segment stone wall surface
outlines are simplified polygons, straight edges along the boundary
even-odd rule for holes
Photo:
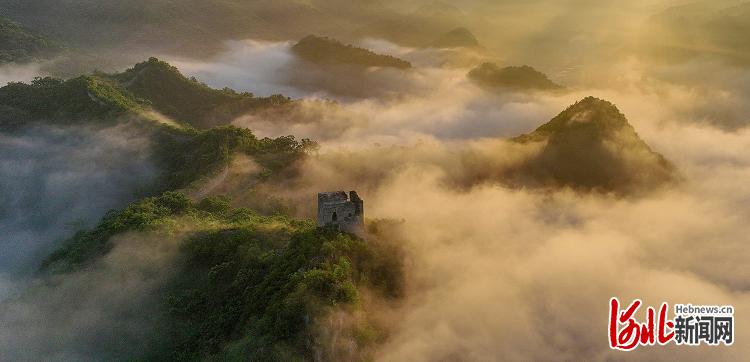
[[[333,225],[339,227],[342,231],[355,232],[360,231],[364,225],[363,201],[359,197],[355,191],[350,191],[348,196],[345,191],[338,191],[334,192],[326,192],[318,194],[318,226]]]

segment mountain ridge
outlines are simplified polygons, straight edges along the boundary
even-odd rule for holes
[[[61,46],[54,42],[36,33],[5,17],[0,16],[0,63],[15,62],[27,62],[36,61],[50,57],[55,53],[61,50]]]
[[[515,137],[510,141],[523,144],[539,143],[543,145],[541,152],[530,159],[527,163],[515,170],[514,177],[528,178],[537,184],[624,195],[632,195],[658,188],[663,185],[675,182],[679,179],[676,169],[664,156],[652,150],[640,137],[624,116],[615,105],[607,101],[589,96],[572,105],[531,133]]]
[[[229,88],[225,88],[220,90],[211,88],[195,79],[190,79],[186,77],[175,67],[168,63],[153,57],[146,61],[138,63],[123,72],[106,76],[119,82],[121,86],[140,98],[148,101],[153,108],[163,114],[195,127],[203,129],[226,124],[241,115],[261,108],[280,106],[290,103],[291,99],[279,94],[266,97],[257,97],[247,91],[239,93]]]
[[[483,87],[491,89],[542,90],[562,90],[564,87],[551,81],[545,74],[528,65],[518,66],[509,66],[501,68],[494,63],[486,62],[472,69],[467,75],[469,79]]]
[[[464,27],[458,27],[442,35],[431,44],[431,46],[439,48],[454,48],[465,47],[469,48],[476,47],[481,47],[479,42],[471,31]]]
[[[318,64],[327,65],[345,64],[350,65],[366,67],[390,67],[400,69],[408,69],[412,67],[411,63],[393,56],[378,54],[367,49],[362,48],[350,45],[346,45],[334,39],[312,35],[309,35],[295,44],[292,48],[293,52],[302,59]]]
[[[158,118],[147,114],[150,109],[171,118],[181,126],[205,129],[229,124],[236,117],[269,107],[280,107],[290,104],[292,99],[281,95],[259,97],[247,92],[238,93],[228,88],[220,90],[211,88],[195,79],[189,79],[181,74],[177,68],[156,58],[151,58],[120,73],[106,73],[98,72],[64,80],[52,77],[40,77],[29,83],[13,82],[0,88],[0,109],[5,110],[6,116],[0,115],[0,127],[6,128],[43,118],[68,122],[107,118],[114,115],[130,115],[136,118],[158,120]]]

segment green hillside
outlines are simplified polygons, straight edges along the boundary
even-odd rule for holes
[[[121,73],[108,74],[100,73],[64,80],[48,77],[36,79],[29,84],[11,83],[0,89],[0,109],[6,110],[0,116],[0,128],[6,128],[13,125],[43,118],[48,121],[54,118],[56,122],[66,122],[78,120],[112,119],[116,116],[128,115],[142,117],[145,111],[152,109],[171,118],[180,125],[203,129],[229,124],[235,118],[241,115],[271,107],[284,106],[291,103],[291,99],[280,95],[257,97],[250,93],[239,93],[227,88],[222,90],[213,89],[194,79],[187,79],[174,67],[154,57]]]
[[[12,128],[28,122],[53,119],[58,123],[65,123],[74,121],[112,118],[128,114],[136,114],[146,105],[132,94],[122,90],[117,83],[107,79],[95,76],[81,76],[68,80],[64,80],[48,77],[36,79],[29,84],[21,83],[10,83],[0,89],[0,120],[0,129]]]
[[[6,18],[0,16],[0,63],[9,62],[23,62],[39,60],[50,56],[61,48],[53,42],[33,32]]]
[[[213,174],[228,166],[236,154],[243,154],[251,157],[263,167],[266,175],[272,176],[277,175],[281,176],[291,168],[295,162],[305,156],[310,149],[315,147],[315,143],[307,139],[298,140],[293,136],[284,136],[273,139],[269,138],[258,139],[249,129],[226,126],[201,131],[189,130],[171,130],[155,134],[154,157],[162,169],[162,184],[168,189],[176,189],[189,186],[192,182]]]
[[[250,130],[229,126],[214,127],[202,130],[187,126],[170,126],[149,119],[144,111],[154,108],[165,113],[171,108],[178,123],[191,124],[178,118],[188,105],[211,114],[225,106],[242,113],[264,102],[250,95],[215,90],[180,76],[176,69],[154,58],[123,73],[82,76],[68,80],[38,78],[29,84],[12,83],[0,89],[0,106],[3,110],[2,132],[13,132],[26,126],[73,124],[89,127],[104,127],[126,123],[130,125],[129,132],[141,132],[151,139],[151,158],[159,172],[158,183],[144,193],[152,196],[137,201],[122,209],[108,212],[95,227],[77,232],[46,258],[42,266],[44,280],[51,281],[90,267],[113,251],[118,235],[136,238],[156,236],[146,240],[165,240],[180,234],[180,256],[176,265],[177,272],[150,296],[160,318],[169,322],[153,333],[158,339],[121,357],[139,360],[311,360],[318,356],[333,358],[335,351],[315,340],[315,324],[334,311],[353,313],[359,321],[341,332],[356,343],[361,358],[367,358],[368,347],[382,339],[385,328],[371,322],[362,308],[363,298],[393,299],[400,295],[402,279],[399,249],[377,239],[377,233],[369,235],[367,242],[356,236],[318,227],[310,220],[295,220],[283,214],[263,215],[249,209],[232,209],[229,199],[222,197],[192,200],[182,193],[228,167],[238,154],[252,158],[262,169],[257,182],[278,182],[295,174],[295,165],[317,144],[291,136],[259,139]],[[175,97],[160,97],[155,90],[158,83],[161,90],[175,93]]]
[[[365,67],[392,67],[402,69],[406,69],[411,68],[411,64],[408,62],[389,55],[383,55],[377,54],[369,50],[350,45],[346,45],[338,41],[328,38],[309,35],[301,40],[292,47],[292,51],[298,56],[303,59],[314,63],[327,65],[338,64],[342,64],[355,65]]]
[[[10,83],[0,89],[0,131],[12,131],[31,124],[52,125],[74,124],[98,126],[109,126],[125,122],[139,125],[141,131],[152,139],[153,159],[161,168],[160,190],[182,188],[201,178],[209,176],[228,165],[235,154],[245,154],[252,157],[265,168],[267,174],[282,170],[304,155],[307,149],[315,144],[308,140],[297,140],[292,136],[257,139],[250,130],[231,127],[207,128],[208,118],[219,124],[226,124],[237,115],[267,106],[285,105],[290,100],[285,97],[256,98],[250,94],[239,94],[230,90],[214,90],[196,81],[184,79],[175,68],[154,58],[123,73],[111,75],[98,73],[65,80],[48,77],[36,79],[30,83]],[[174,117],[177,125],[158,122],[148,112],[151,108]],[[139,74],[138,79],[132,79],[133,74]],[[196,116],[202,111],[204,117]]]
[[[376,240],[366,241],[334,230],[316,228],[312,221],[296,221],[282,215],[262,216],[248,209],[231,209],[227,198],[209,198],[196,203],[179,193],[170,192],[134,203],[123,210],[109,214],[92,230],[79,232],[44,262],[47,272],[61,272],[79,269],[104,255],[112,248],[111,237],[125,232],[157,235],[188,234],[180,249],[179,272],[164,286],[161,312],[170,323],[159,334],[158,349],[134,351],[134,358],[150,360],[312,360],[314,351],[319,356],[329,356],[326,347],[312,343],[314,334],[311,323],[324,317],[333,310],[361,310],[360,291],[366,289],[380,298],[391,299],[400,296],[402,288],[402,263],[397,249]],[[384,331],[364,318],[350,329],[341,332],[355,340],[358,350],[367,350],[367,346],[377,342]]]
[[[150,58],[147,62],[137,63],[134,67],[120,73],[109,76],[118,81],[121,86],[137,96],[150,102],[154,109],[168,116],[197,128],[209,128],[214,126],[226,124],[238,116],[265,107],[277,106],[289,103],[290,99],[281,95],[274,95],[266,98],[256,97],[251,93],[239,93],[227,88],[221,90],[213,89],[194,79],[189,79],[183,76],[177,68],[155,58]]]

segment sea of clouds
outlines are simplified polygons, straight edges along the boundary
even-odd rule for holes
[[[746,181],[750,176],[750,128],[745,107],[750,85],[746,69],[711,61],[699,61],[678,66],[660,66],[632,57],[590,68],[590,72],[566,77],[569,93],[488,93],[465,78],[469,65],[433,61],[439,51],[409,49],[373,39],[365,41],[382,52],[399,55],[415,63],[415,69],[346,79],[297,63],[287,42],[238,41],[228,43],[226,51],[212,59],[168,59],[185,73],[218,88],[227,87],[263,95],[281,93],[301,99],[292,111],[252,114],[237,118],[232,124],[249,128],[260,136],[292,135],[316,139],[323,147],[300,166],[300,175],[281,184],[260,186],[263,191],[295,205],[296,217],[313,217],[315,192],[356,189],[365,201],[367,217],[405,220],[402,229],[407,255],[407,292],[402,304],[371,311],[393,317],[388,339],[375,355],[377,360],[606,360],[610,359],[701,360],[734,360],[750,353],[750,344],[740,339],[749,330],[750,319],[739,312],[735,317],[737,341],[733,347],[643,348],[629,354],[610,351],[607,344],[608,300],[614,296],[626,301],[639,298],[652,307],[661,303],[732,304],[738,312],[750,307],[747,236],[750,232],[750,188]],[[530,150],[510,144],[506,139],[532,130],[588,94],[614,102],[649,146],[676,164],[683,180],[676,186],[633,197],[509,188],[491,182],[459,187],[452,180],[523,159]],[[52,239],[70,220],[53,218],[62,209],[75,211],[86,223],[123,202],[152,174],[147,166],[116,155],[131,152],[131,141],[96,132],[75,142],[53,138],[61,129],[4,138],[2,187],[8,189],[0,213],[19,236],[37,230],[20,222],[40,218],[42,247],[49,248]],[[159,279],[138,279],[139,271],[169,264],[170,258],[134,258],[134,267],[118,255],[131,249],[122,247],[105,260],[100,273],[79,275],[39,294],[45,298],[17,299],[10,305],[30,312],[1,316],[16,331],[0,335],[0,351],[55,339],[43,330],[75,331],[93,326],[93,330],[112,331],[111,319],[130,315],[127,308],[105,313],[109,305],[120,306],[129,295],[156,291]],[[49,319],[49,299],[78,311],[67,293],[61,298],[59,290],[82,294],[83,303],[103,293],[116,301],[93,305],[89,312],[101,318]],[[86,333],[43,351],[19,356],[89,356],[98,352]],[[2,241],[8,251],[34,244],[20,236]],[[133,279],[133,288],[109,295],[107,287]],[[140,240],[151,240],[144,236],[127,235]],[[241,197],[244,190],[228,190]],[[228,191],[217,184],[210,189]],[[93,285],[90,292],[79,285]],[[127,340],[141,340],[137,333]]]

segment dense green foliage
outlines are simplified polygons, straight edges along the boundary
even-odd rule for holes
[[[223,114],[222,122],[226,123],[232,117],[259,107],[286,104],[290,99],[280,96],[257,98],[249,94],[239,94],[229,90],[214,90],[193,80],[183,78],[174,67],[153,58],[123,73],[112,75],[100,74],[81,76],[67,81],[49,77],[37,78],[29,84],[12,82],[0,89],[0,130],[12,130],[34,122],[49,124],[79,123],[109,125],[123,121],[140,123],[139,129],[153,139],[154,157],[163,174],[157,190],[171,190],[184,187],[203,177],[211,176],[228,165],[234,155],[240,153],[253,157],[264,169],[267,176],[286,170],[316,144],[308,139],[297,140],[292,136],[257,139],[250,130],[233,127],[219,127],[202,131],[189,127],[173,127],[151,121],[145,110],[159,103],[162,111],[175,110],[173,115],[183,115],[191,120],[182,123],[206,123],[191,115],[203,112],[206,117]],[[129,87],[140,92],[137,96],[125,87]]]
[[[256,97],[251,93],[238,93],[233,90],[226,88],[222,90],[213,89],[194,79],[189,79],[183,76],[177,68],[155,58],[151,58],[147,61],[137,64],[133,67],[121,73],[112,75],[121,85],[135,95],[148,101],[158,111],[177,120],[198,128],[209,128],[213,126],[227,124],[238,116],[263,107],[283,105],[289,103],[290,99],[281,95],[274,95],[266,98]]]
[[[202,355],[220,352],[226,343],[233,339],[243,339],[226,354],[241,352],[245,360],[268,360],[281,353],[303,354],[307,348],[306,341],[311,338],[309,326],[313,317],[321,313],[321,308],[343,304],[351,304],[357,302],[357,291],[354,284],[352,260],[345,255],[354,248],[362,248],[365,244],[348,236],[324,230],[316,230],[309,224],[295,224],[285,220],[265,219],[249,214],[234,217],[236,228],[199,234],[185,244],[187,259],[186,272],[177,283],[179,292],[169,299],[172,314],[177,317],[178,359],[191,359]],[[273,222],[281,223],[279,227],[269,224]]]
[[[281,215],[263,216],[247,209],[232,209],[225,197],[214,197],[194,203],[181,193],[168,192],[158,197],[147,198],[131,205],[119,212],[111,212],[94,230],[79,232],[45,262],[45,267],[60,271],[73,270],[94,261],[113,247],[110,237],[127,231],[148,232],[166,234],[180,233],[188,235],[180,249],[179,273],[165,286],[164,314],[170,322],[168,329],[162,333],[159,350],[144,351],[146,360],[198,360],[214,356],[222,360],[309,360],[315,349],[313,323],[333,308],[356,308],[359,301],[359,288],[367,288],[386,299],[400,296],[402,288],[402,263],[397,249],[375,241],[366,241],[332,229],[318,228],[310,221],[296,221]],[[357,343],[372,343],[365,338]]]
[[[151,57],[151,59],[121,73],[113,74],[98,73],[65,80],[50,77],[38,78],[29,84],[14,82],[0,88],[0,128],[8,128],[32,121],[75,121],[112,120],[116,116],[129,115],[145,118],[143,111],[151,108],[173,118],[176,122],[185,126],[203,129],[226,124],[238,116],[268,107],[288,105],[292,100],[279,94],[265,98],[248,93],[238,93],[230,89],[219,90],[213,89],[193,79],[186,79],[175,67]]]
[[[110,211],[94,229],[87,231],[80,231],[67,241],[64,247],[51,254],[43,263],[43,268],[53,267],[60,270],[71,270],[79,267],[106,253],[111,249],[110,238],[115,235],[127,231],[143,231],[154,230],[164,223],[168,217],[182,214],[188,211],[192,203],[184,194],[169,192],[157,197],[149,197],[130,205],[120,212]]]
[[[113,81],[94,76],[81,76],[66,81],[49,77],[37,78],[29,84],[14,82],[0,88],[0,109],[4,110],[0,115],[0,128],[5,128],[28,121],[53,119],[57,122],[63,122],[73,120],[95,120],[137,112],[143,107],[140,100],[123,90]]]
[[[294,45],[292,49],[297,56],[310,62],[322,64],[347,64],[368,67],[393,67],[401,69],[411,68],[411,63],[392,56],[377,54],[369,50],[344,44],[338,41],[328,38],[309,35]]]
[[[313,355],[327,354],[316,339],[315,323],[333,310],[358,310],[361,302],[360,292],[364,287],[385,299],[401,295],[401,259],[397,248],[333,230],[317,228],[313,222],[295,220],[283,215],[264,216],[248,209],[232,209],[229,198],[213,197],[196,202],[179,192],[167,192],[135,202],[121,210],[108,212],[94,228],[77,232],[43,262],[43,273],[60,275],[92,268],[117,245],[150,235],[153,242],[180,239],[181,246],[175,272],[150,297],[158,301],[160,319],[165,321],[154,334],[158,340],[133,353],[135,357],[150,360],[311,360]],[[161,112],[175,106],[175,112],[189,114],[183,107],[213,115],[220,109],[229,112],[244,112],[258,106],[283,104],[289,100],[283,97],[262,99],[228,90],[218,91],[183,77],[168,64],[152,59],[120,74],[97,74],[70,79],[38,78],[29,84],[12,83],[0,89],[0,121],[3,128],[24,126],[28,121],[52,124],[75,122],[85,125],[134,121],[135,129],[151,137],[153,158],[163,177],[146,193],[152,195],[163,191],[189,188],[227,168],[236,154],[247,155],[264,169],[259,176],[262,180],[284,177],[294,172],[294,163],[317,146],[313,141],[288,136],[258,139],[249,129],[225,126],[201,130],[191,127],[170,126],[148,120],[145,110],[152,106]],[[377,338],[372,326],[364,322],[352,326],[358,345],[372,344]],[[175,97],[162,97],[157,93],[171,93]]]
[[[608,101],[589,96],[577,102],[564,110],[548,122],[540,126],[532,133],[516,137],[516,140],[521,142],[536,141],[540,141],[549,137],[576,130],[580,130],[588,133],[587,138],[598,139],[614,133],[624,128],[628,128],[632,129],[626,118],[615,105]],[[584,122],[580,115],[585,113],[588,121]]]
[[[314,142],[307,139],[297,140],[292,136],[284,136],[273,139],[269,138],[258,139],[250,130],[231,126],[225,126],[202,131],[188,130],[177,134],[173,132],[160,134],[158,141],[155,146],[155,156],[164,171],[164,186],[168,189],[174,189],[187,186],[194,181],[204,176],[209,176],[228,166],[236,153],[245,154],[252,157],[271,174],[289,171],[293,163],[305,155],[307,151],[317,146]]]
[[[3,17],[0,17],[0,63],[7,62],[21,62],[32,61],[52,55],[55,51],[60,50],[59,46],[49,40],[38,35]]]
[[[510,66],[502,68],[493,63],[485,63],[473,69],[468,73],[468,77],[473,81],[480,85],[493,88],[524,89],[551,90],[561,89],[562,87],[548,79],[546,75],[529,66]]]

